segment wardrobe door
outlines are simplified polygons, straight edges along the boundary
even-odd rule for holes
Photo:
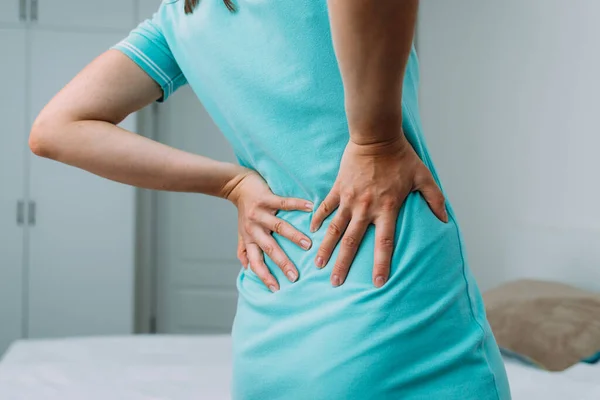
[[[33,2],[32,9],[32,18],[39,27],[58,27],[64,29],[70,29],[74,28],[87,30],[98,29],[131,29],[136,23],[136,0],[29,0]]]
[[[26,0],[0,0],[0,24],[17,24],[23,22],[26,18],[27,9],[27,5]]]
[[[0,356],[12,341],[21,337],[22,330],[23,249],[25,212],[24,195],[24,165],[27,133],[25,88],[26,84],[26,31],[19,29],[0,29],[0,49],[9,62],[0,62],[0,76],[10,77],[3,82],[3,94],[0,98],[0,136],[2,141],[0,147]]]
[[[124,334],[131,332],[133,323],[134,273],[134,188],[98,177],[82,170],[32,155],[30,159],[30,187],[31,199],[35,204],[35,225],[30,227],[29,332],[31,337],[43,337],[79,335]],[[90,61],[122,38],[124,34],[51,31],[33,29],[31,33],[31,88],[30,92],[32,116],[36,115],[49,100]],[[123,126],[134,130],[134,117],[130,116]]]

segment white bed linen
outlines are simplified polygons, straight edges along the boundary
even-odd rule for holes
[[[226,336],[152,336],[107,337],[16,342],[7,352],[0,365],[0,400],[184,400],[221,400],[230,399],[229,390],[231,367],[230,337]]]
[[[600,365],[578,364],[565,371],[559,372],[547,372],[524,364],[516,360],[507,358],[505,364],[510,384],[513,400],[600,400]]]
[[[229,391],[231,364],[230,338],[226,336],[153,336],[110,337],[33,341],[19,341],[10,348],[0,364],[0,400],[205,400],[224,400],[230,398]],[[506,364],[514,400],[600,400],[600,367],[581,364],[561,373],[552,373],[541,371],[512,360],[507,360]]]

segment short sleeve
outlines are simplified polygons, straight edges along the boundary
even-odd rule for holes
[[[181,86],[186,84],[186,80],[177,63],[162,32],[160,25],[159,14],[157,13],[152,18],[141,23],[124,39],[112,47],[112,48],[122,52],[132,60],[139,66],[154,80],[159,84],[163,91],[163,95],[158,101],[164,101]]]

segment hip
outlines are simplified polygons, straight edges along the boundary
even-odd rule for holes
[[[435,218],[419,194],[410,194],[399,217],[390,280],[380,289],[372,285],[373,229],[368,232],[344,284],[335,288],[329,283],[330,265],[320,271],[313,265],[314,254],[293,249],[290,243],[279,241],[300,270],[300,280],[289,284],[269,259],[267,264],[280,281],[281,290],[272,294],[251,271],[243,270],[238,277],[239,301],[233,332],[234,346],[234,395],[240,399],[318,399],[322,398],[367,399],[505,399],[498,392],[507,392],[501,358],[485,318],[481,297],[464,258],[459,230],[453,218],[446,225]]]
[[[369,273],[367,280],[357,271],[340,287],[332,288],[326,271],[309,272],[297,282],[273,294],[261,288],[261,283],[242,271],[238,281],[240,294],[233,332],[234,373],[233,378],[234,399],[400,399],[437,399],[460,400],[508,399],[498,395],[505,384],[504,370],[498,350],[485,318],[481,298],[468,271],[462,272],[463,265],[450,265],[459,260],[441,260],[435,265],[412,260],[410,265],[398,264],[387,284],[378,290],[372,286]],[[438,265],[444,265],[448,270],[445,274]],[[370,266],[354,265],[359,268]]]

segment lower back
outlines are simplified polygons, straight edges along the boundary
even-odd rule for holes
[[[290,284],[269,258],[266,263],[280,282],[281,290],[272,294],[251,270],[242,271],[238,279],[239,303],[233,332],[234,344],[234,399],[264,398],[289,400],[310,398],[379,399],[508,399],[498,394],[505,386],[501,359],[483,313],[481,298],[464,260],[458,230],[453,219],[447,225],[437,220],[419,194],[413,193],[407,199],[397,223],[396,244],[389,281],[380,289],[375,288],[372,281],[374,228],[368,231],[344,284],[334,289],[329,282],[333,260],[322,270],[315,268],[313,260],[326,226],[313,235],[314,248],[305,252],[283,238],[276,238],[300,271],[300,279]],[[293,212],[282,216],[302,230],[307,227],[310,215]]]

